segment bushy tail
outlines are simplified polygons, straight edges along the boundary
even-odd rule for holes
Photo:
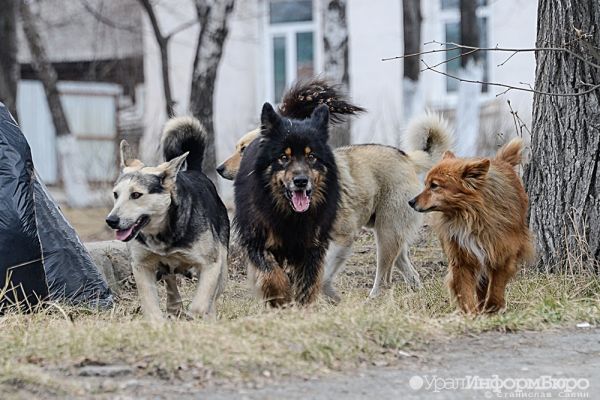
[[[201,171],[206,144],[206,131],[200,122],[195,118],[188,116],[183,116],[170,119],[165,125],[162,135],[161,142],[165,161],[168,161],[189,151],[186,161],[188,170],[192,170]]]
[[[520,164],[522,160],[523,139],[516,137],[509,141],[509,142],[499,149],[496,155],[497,160],[506,162],[513,166],[516,166]]]
[[[325,104],[329,107],[330,115],[330,122],[337,123],[342,121],[344,115],[355,115],[367,110],[359,106],[352,104],[340,90],[339,85],[335,85],[323,79],[316,79],[298,81],[285,93],[279,108],[279,113],[283,116],[296,119],[305,119],[310,117],[315,108],[321,104]]]
[[[446,120],[437,114],[431,113],[427,113],[412,120],[408,127],[405,139],[405,144],[407,147],[408,155],[414,163],[417,171],[419,173],[428,171],[432,166],[440,160],[444,152],[451,149],[453,142],[453,137],[452,132]]]

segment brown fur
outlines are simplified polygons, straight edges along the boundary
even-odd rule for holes
[[[460,309],[466,313],[486,312],[493,313],[505,309],[505,288],[510,279],[516,274],[518,265],[531,260],[535,256],[531,233],[527,225],[528,198],[521,181],[514,168],[521,162],[522,139],[514,139],[498,151],[494,159],[457,159],[451,152],[447,152],[441,161],[428,172],[425,183],[426,189],[410,202],[414,209],[421,212],[436,211],[440,212],[434,227],[439,236],[449,263],[448,285]]]
[[[273,269],[269,271],[262,271],[260,270],[250,263],[249,268],[249,275],[255,287],[261,294],[261,295],[270,306],[276,307],[280,307],[290,302],[291,300],[291,287],[289,278],[283,269],[275,264]]]

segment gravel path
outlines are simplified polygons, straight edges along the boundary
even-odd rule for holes
[[[232,389],[214,388],[197,393],[197,398],[224,399],[380,399],[473,399],[496,398],[579,398],[600,399],[600,329],[579,329],[575,331],[534,332],[510,334],[489,333],[475,338],[460,339],[453,342],[431,347],[410,357],[393,368],[378,368],[317,380],[279,382],[256,389]],[[480,385],[504,386],[499,392],[489,389],[460,389],[469,383],[461,378],[478,376]],[[551,384],[574,387],[571,392],[543,388]],[[519,392],[510,388],[516,385],[535,385],[537,379],[541,389],[526,388]]]

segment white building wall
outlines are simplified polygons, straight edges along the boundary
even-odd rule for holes
[[[351,96],[354,101],[368,110],[366,114],[354,120],[352,127],[353,131],[352,138],[355,143],[379,143],[398,145],[402,126],[402,65],[397,61],[382,62],[382,58],[396,56],[402,54],[403,43],[402,38],[402,1],[378,0],[349,0],[347,8],[349,29],[350,57],[350,84]]]
[[[535,48],[536,32],[537,4],[533,0],[503,0],[501,1],[490,1],[486,15],[489,25],[489,47],[518,48]],[[519,53],[502,66],[498,66],[513,53],[490,51],[489,56],[489,81],[523,87],[527,87],[519,82],[534,84],[535,70],[535,53]],[[483,93],[480,99],[483,107],[493,111],[500,120],[496,124],[506,130],[509,123],[514,127],[507,103],[509,99],[512,106],[527,123],[531,122],[532,93],[513,90],[501,95],[507,89],[491,85],[487,93]],[[427,106],[433,109],[450,110],[456,106],[456,95],[446,93],[445,87],[446,77],[432,71],[424,71],[421,76]],[[422,43],[434,41],[445,42],[444,21],[439,1],[422,1],[423,20]],[[445,53],[441,52],[424,56],[425,60],[430,67],[445,60]],[[424,45],[424,50],[441,49],[439,44]],[[435,69],[445,71],[445,66],[441,65]]]
[[[352,136],[355,143],[381,143],[398,145],[405,125],[402,114],[402,60],[381,62],[384,57],[401,55],[403,51],[401,0],[349,0],[347,10],[350,38],[350,78],[351,96],[354,101],[367,109],[368,113],[354,120]],[[266,73],[268,60],[264,44],[265,0],[236,1],[236,7],[231,19],[230,30],[218,75],[215,103],[215,126],[217,142],[217,160],[222,160],[233,151],[235,142],[244,133],[257,125],[262,104],[268,97],[266,80],[271,78]],[[533,47],[535,42],[536,1],[531,0],[490,1],[490,44],[506,47]],[[174,36],[169,49],[171,60],[171,85],[178,115],[186,113],[188,108],[192,66],[196,44],[198,27],[194,26]],[[159,54],[149,22],[145,18],[144,29],[146,100],[146,128],[158,133],[165,119]],[[513,84],[521,82],[533,82],[535,65],[534,54],[517,55],[502,67],[496,67],[510,54],[492,52],[490,64],[490,80]],[[156,10],[163,32],[167,33],[196,16],[192,2],[165,0],[156,4]],[[422,75],[423,92],[427,106],[434,109],[448,109],[455,105],[456,99],[445,91],[445,77],[426,70]],[[528,93],[513,91],[496,98],[503,89],[491,87],[489,93],[482,97],[484,104],[497,103],[498,110],[512,122],[505,100],[510,99],[513,106],[526,121],[530,121],[532,96]],[[422,41],[445,41],[438,0],[422,0],[423,22]],[[219,178],[220,191],[228,199],[232,193],[230,183]],[[427,56],[428,62],[435,63],[443,60],[443,53]],[[321,33],[317,30],[317,40],[321,40]],[[324,4],[318,0],[317,8]]]

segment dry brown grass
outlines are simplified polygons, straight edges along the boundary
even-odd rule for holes
[[[413,257],[424,279],[425,289],[413,293],[402,285],[397,270],[393,285],[378,299],[366,301],[374,274],[374,244],[371,236],[366,234],[355,244],[355,253],[337,283],[343,300],[337,307],[322,301],[308,308],[266,309],[251,296],[240,270],[233,270],[231,280],[219,303],[220,317],[216,323],[197,321],[171,321],[162,326],[151,326],[142,319],[135,292],[125,292],[114,309],[103,311],[53,306],[33,315],[9,314],[0,319],[0,386],[28,385],[57,393],[80,394],[82,389],[64,376],[87,364],[124,364],[134,367],[138,376],[155,376],[167,379],[193,380],[199,384],[222,379],[231,382],[259,379],[263,377],[308,376],[365,365],[387,365],[402,357],[402,351],[423,347],[428,343],[465,334],[491,330],[511,331],[573,325],[584,321],[594,325],[600,321],[600,280],[589,276],[545,274],[524,270],[509,287],[507,312],[498,316],[467,318],[455,313],[443,283],[444,263],[436,240],[427,234],[413,250]],[[184,282],[186,298],[190,298],[194,282]]]

